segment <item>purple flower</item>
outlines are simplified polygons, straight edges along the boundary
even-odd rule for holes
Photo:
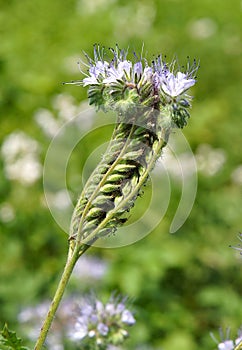
[[[104,305],[100,300],[92,298],[84,298],[83,301],[78,310],[78,316],[74,325],[70,330],[69,334],[69,338],[75,341],[79,341],[85,338],[90,339],[97,345],[100,344],[116,344],[118,340],[121,344],[128,335],[126,328],[127,326],[131,326],[136,322],[131,312],[126,308],[125,299],[111,297],[109,301]]]
[[[105,324],[103,323],[99,323],[97,327],[97,329],[100,334],[100,335],[105,336],[107,335],[109,331],[109,327]]]
[[[129,310],[125,309],[122,313],[121,317],[121,321],[124,323],[128,325],[132,325],[136,322],[132,314]]]
[[[106,84],[113,83],[118,80],[122,79],[122,78],[125,74],[129,75],[132,67],[132,63],[126,60],[122,61],[120,61],[117,65],[117,67],[114,66],[116,65],[113,65],[108,69],[106,73],[106,78],[102,82]]]
[[[196,83],[196,80],[192,78],[189,78],[187,74],[181,72],[177,72],[175,76],[172,72],[166,72],[168,73],[163,73],[160,78],[160,86],[163,92],[168,95],[172,97],[177,97],[177,96],[182,94],[188,89]]]
[[[137,61],[134,65],[133,70],[134,74],[135,74],[140,77],[142,75],[143,69],[142,63],[140,60],[138,63]]]
[[[124,301],[119,303],[118,302],[116,309],[116,313],[121,313],[125,310],[125,306]]]
[[[91,85],[94,84],[98,84],[100,81],[98,79],[102,78],[106,75],[106,71],[107,71],[109,65],[108,62],[104,61],[98,61],[96,62],[90,66],[89,71],[90,76],[86,78],[83,79],[83,86]]]

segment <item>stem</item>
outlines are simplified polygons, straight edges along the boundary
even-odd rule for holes
[[[67,284],[69,280],[74,267],[79,257],[87,250],[89,246],[84,246],[82,250],[80,252],[80,247],[78,246],[77,245],[73,251],[71,251],[71,245],[70,247],[70,254],[68,254],[68,256],[66,264],[61,278],[54,297],[51,304],[47,315],[41,328],[41,330],[39,336],[35,345],[34,350],[41,350],[43,346],[55,315],[64,293]]]

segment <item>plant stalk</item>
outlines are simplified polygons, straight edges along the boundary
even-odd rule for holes
[[[50,328],[59,305],[61,301],[67,284],[69,280],[75,265],[80,256],[87,250],[89,246],[83,246],[82,251],[77,244],[73,251],[70,243],[69,253],[66,264],[62,275],[60,280],[55,294],[51,304],[47,315],[41,328],[39,336],[35,345],[34,350],[41,350],[44,344],[47,337],[48,332]]]

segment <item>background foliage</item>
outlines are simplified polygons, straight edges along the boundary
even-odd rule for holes
[[[158,227],[146,237],[133,245],[116,249],[91,249],[88,254],[101,259],[109,266],[102,280],[76,277],[71,284],[68,292],[83,293],[93,288],[99,296],[107,297],[112,290],[127,294],[134,300],[137,322],[131,331],[131,336],[126,348],[161,349],[170,350],[176,348],[189,350],[215,348],[208,332],[216,332],[219,326],[229,326],[235,331],[241,324],[242,313],[241,300],[241,259],[228,245],[236,242],[236,234],[241,228],[242,207],[241,202],[242,178],[241,132],[242,128],[241,108],[241,41],[242,25],[241,18],[242,6],[239,0],[227,1],[149,0],[70,0],[64,1],[30,0],[1,2],[0,25],[1,31],[0,62],[1,90],[1,119],[0,138],[2,145],[0,165],[0,257],[0,323],[8,322],[10,328],[18,327],[22,331],[17,316],[22,308],[39,303],[53,294],[67,252],[67,236],[55,222],[45,203],[41,174],[41,170],[51,137],[57,127],[50,120],[59,126],[86,106],[86,89],[61,84],[61,82],[82,78],[76,63],[83,50],[91,55],[93,44],[97,42],[109,47],[116,44],[139,51],[144,42],[148,57],[161,52],[171,58],[176,54],[181,62],[187,55],[201,59],[197,85],[192,92],[195,96],[191,120],[184,132],[198,161],[199,170],[197,195],[191,214],[183,226],[174,234],[169,234],[170,223],[179,202],[180,192],[179,182],[172,180],[172,195],[168,211]],[[93,150],[108,139],[111,129],[105,128],[89,135],[78,148],[70,163],[67,183],[74,201],[80,190],[81,173],[86,160]],[[26,174],[21,177],[22,162],[17,169],[10,166],[21,157],[32,164]],[[29,141],[22,151],[15,137],[6,147],[6,140],[16,133]],[[148,201],[145,196],[140,202],[137,210],[144,211]],[[92,120],[90,125],[95,126],[96,120]],[[85,120],[83,128],[91,121]]]

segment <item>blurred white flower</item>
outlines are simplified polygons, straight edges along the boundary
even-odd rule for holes
[[[5,223],[12,221],[15,217],[15,213],[13,208],[10,203],[5,202],[1,204],[0,209],[0,221],[4,222]]]
[[[66,93],[62,93],[64,94],[59,94],[54,97],[53,102],[53,106],[57,112],[57,117],[58,118],[54,119],[52,113],[47,110],[48,114],[47,116],[42,116],[43,121],[44,123],[44,117],[51,127],[51,134],[55,135],[59,128],[63,125],[63,121],[66,122],[73,120],[77,127],[83,130],[89,129],[93,122],[95,115],[96,115],[94,107],[90,107],[88,101],[83,101],[78,104],[75,103],[75,99],[70,95]],[[50,115],[52,117],[50,120]],[[44,127],[41,128],[44,129]]]
[[[39,148],[38,142],[35,140],[29,137],[28,135],[21,131],[17,131],[8,135],[5,139],[2,145],[2,149],[1,150],[4,160],[10,163],[15,161],[17,159],[23,157],[27,154],[32,154],[37,152]]]
[[[213,19],[206,17],[192,21],[188,26],[188,31],[191,37],[193,37],[197,39],[205,39],[213,35],[214,35],[217,30],[217,25]]]
[[[5,167],[6,174],[9,179],[12,180],[17,180],[23,184],[25,185],[29,185],[34,183],[35,181],[39,179],[41,175],[42,167],[41,165],[35,157],[36,156],[30,155],[26,155],[26,156],[22,158],[17,160],[13,163],[7,163]]]
[[[207,144],[200,144],[197,149],[195,156],[197,163],[198,170],[202,172],[204,175],[209,176],[213,176],[222,169],[222,168],[225,163],[226,159],[226,155],[224,150],[219,148],[212,148],[211,145]]]
[[[1,151],[4,162],[4,167],[5,173],[7,178],[11,180],[16,180],[20,182],[24,185],[31,185],[41,177],[42,171],[42,166],[38,159],[39,147],[38,142],[27,135],[23,132],[15,132],[7,136],[4,141],[2,145]]]
[[[82,130],[88,130],[92,126],[94,119],[96,115],[95,109],[89,105],[88,101],[83,101],[79,104],[75,104],[74,98],[70,95],[64,93],[57,95],[53,98],[53,106],[56,111],[52,113],[50,110],[43,108],[38,109],[34,114],[34,118],[36,122],[43,132],[47,137],[52,138],[60,134],[64,122],[73,122],[76,127]],[[55,118],[55,114],[57,114]],[[64,125],[68,125],[67,123]]]
[[[64,121],[68,121],[75,117],[78,112],[77,106],[75,104],[75,99],[70,95],[66,93],[62,93],[55,96],[52,103],[54,108],[57,110],[59,118]]]
[[[42,108],[42,109],[37,110],[34,115],[34,118],[37,123],[41,128],[46,135],[50,137],[51,137],[55,136],[58,131],[60,127],[60,126],[58,122],[54,117],[54,116],[49,110],[45,109]]]
[[[231,174],[231,178],[233,182],[237,185],[242,185],[242,165],[239,165],[239,166],[235,168]]]
[[[83,0],[78,0],[77,5],[77,9],[78,13],[83,14],[84,12],[88,14],[91,14],[100,11],[100,10],[109,6],[117,0],[91,0],[87,1]]]

